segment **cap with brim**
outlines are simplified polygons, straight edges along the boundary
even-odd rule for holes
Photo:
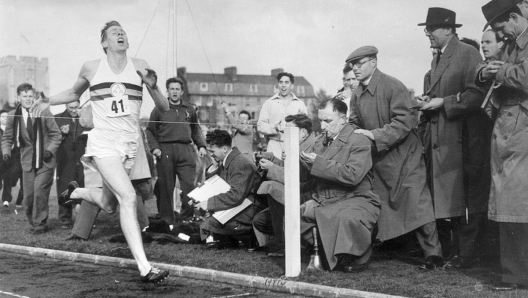
[[[360,59],[364,57],[376,55],[378,53],[378,49],[376,47],[372,46],[363,46],[355,50],[347,57],[346,62],[352,61]]]
[[[486,4],[482,7],[482,11],[487,21],[483,31],[494,22],[496,18],[500,16],[516,5],[517,0],[492,0]]]
[[[429,8],[425,23],[419,23],[418,26],[436,26],[453,27],[457,28],[462,26],[462,24],[456,24],[456,13],[448,9],[436,7]]]

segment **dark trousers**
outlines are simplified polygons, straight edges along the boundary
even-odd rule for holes
[[[466,216],[453,218],[453,234],[458,240],[454,243],[458,243],[457,254],[462,257],[471,258],[478,257],[483,252],[480,248],[483,243],[483,232],[485,228],[487,220],[487,211],[471,214],[470,213],[466,222]]]
[[[465,216],[451,218],[450,220],[443,219],[437,220],[437,225],[439,230],[440,240],[441,240],[445,255],[453,256],[458,255],[467,258],[472,258],[477,257],[483,253],[482,247],[487,218],[487,212],[478,212],[480,213],[469,214],[467,221]]]
[[[284,231],[284,219],[285,209],[284,205],[277,201],[271,196],[267,195],[269,207],[258,213],[254,216],[253,223],[254,227],[259,231],[265,234],[275,236],[275,241],[274,245],[278,247],[284,247],[285,238]]]
[[[26,215],[31,226],[37,227],[46,227],[49,213],[49,206],[48,204],[50,191],[53,181],[53,169],[44,167],[36,171],[32,170],[28,172],[23,171],[23,175],[24,201],[26,209]]]
[[[79,212],[77,214],[75,222],[72,229],[72,234],[84,239],[88,240],[91,234],[97,217],[101,209],[97,206],[85,201],[83,201],[80,206]],[[137,216],[140,229],[147,227],[149,223],[144,202],[150,195],[151,183],[150,179],[136,184],[133,180],[133,184],[137,195]]]
[[[0,187],[2,187],[2,201],[6,202],[11,202],[12,200],[12,196],[11,192],[12,186],[11,178],[9,175],[9,173],[8,173],[3,176],[5,177],[0,178]]]
[[[160,143],[161,157],[158,161],[157,166],[160,191],[159,212],[160,218],[170,225],[174,225],[176,221],[174,210],[173,196],[175,185],[175,175],[179,179],[182,192],[181,199],[182,205],[181,214],[181,218],[193,217],[194,212],[193,208],[189,205],[189,199],[187,195],[194,187],[194,182],[196,175],[196,153],[192,144],[172,143]]]
[[[508,283],[521,284],[519,285],[528,286],[528,223],[507,223],[499,222],[500,246],[500,260],[502,272],[502,281]]]
[[[432,222],[427,223],[420,227],[415,230],[417,239],[424,253],[424,257],[426,258],[430,256],[438,256],[443,257],[442,251],[442,247],[439,238],[436,222],[432,220]]]
[[[82,165],[79,160],[74,159],[65,161],[60,160],[60,157],[59,157],[57,169],[57,181],[56,185],[57,191],[57,199],[62,192],[66,191],[70,182],[75,181],[79,184],[80,187],[84,187],[84,170]],[[58,215],[60,222],[64,225],[68,224],[68,225],[72,224],[72,206],[59,206]]]

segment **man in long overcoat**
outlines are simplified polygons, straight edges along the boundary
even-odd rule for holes
[[[301,206],[301,235],[307,242],[313,242],[312,227],[317,226],[327,262],[331,271],[338,265],[341,270],[348,273],[356,272],[367,268],[372,250],[371,245],[372,231],[379,216],[380,208],[379,197],[372,191],[372,171],[371,146],[368,138],[359,134],[354,134],[354,129],[347,121],[347,108],[345,103],[339,99],[333,99],[320,105],[318,114],[322,127],[323,133],[316,141],[314,147],[314,153],[301,153],[302,160],[306,162],[310,168],[310,174],[316,178],[316,199],[307,202]]]
[[[526,77],[528,70],[528,23],[517,6],[519,2],[514,0],[504,1],[493,0],[483,6],[482,10],[488,22],[500,36],[504,36],[511,41],[499,54],[499,61],[492,61],[478,70],[475,79],[476,83],[490,86],[493,80],[502,85],[493,91],[494,101],[499,107],[491,141],[491,171],[492,179],[488,215],[489,219],[498,222],[500,242],[500,261],[502,269],[502,281],[491,286],[496,291],[512,290],[520,286],[528,287],[528,277],[527,273],[528,263],[528,212],[527,208],[528,202],[527,196],[528,190],[527,176],[528,168],[528,140],[526,132],[528,125],[528,81]]]
[[[439,242],[431,195],[426,182],[426,170],[421,141],[413,128],[417,120],[417,114],[413,109],[415,103],[406,87],[398,80],[381,72],[377,67],[377,48],[370,46],[365,46],[357,49],[350,54],[346,61],[354,71],[356,76],[361,83],[361,87],[352,96],[350,107],[351,108],[349,121],[356,128],[355,133],[363,134],[373,141],[374,183],[374,191],[380,196],[381,212],[378,223],[380,240],[385,241],[415,230],[419,242],[424,252],[426,263],[426,268],[433,269],[437,266],[443,265],[441,244]]]
[[[428,173],[428,180],[434,201],[435,215],[437,219],[450,219],[454,225],[455,243],[449,253],[457,258],[452,263],[453,267],[470,267],[478,257],[477,247],[477,237],[485,224],[489,190],[489,163],[490,121],[486,114],[480,107],[485,95],[482,89],[478,88],[473,81],[476,67],[483,59],[474,47],[461,42],[456,35],[456,28],[462,26],[455,21],[456,16],[455,12],[442,8],[429,8],[426,22],[418,25],[425,26],[425,34],[429,38],[432,48],[437,49],[432,61],[429,81],[423,84],[430,87],[426,92],[421,110],[425,111],[420,123],[425,148]],[[450,231],[442,230],[445,225],[439,226],[440,239],[444,250],[450,247],[450,239],[441,235],[450,235]]]

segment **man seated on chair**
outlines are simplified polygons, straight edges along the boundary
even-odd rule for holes
[[[206,200],[196,204],[194,208],[206,210],[210,213],[226,210],[239,206],[247,198],[253,203],[236,215],[224,224],[222,224],[212,216],[207,217],[200,228],[203,240],[212,235],[216,242],[214,246],[218,248],[223,248],[237,246],[239,240],[244,240],[246,245],[251,249],[254,242],[254,237],[252,227],[253,216],[265,207],[259,200],[255,192],[261,179],[256,167],[248,158],[244,157],[236,147],[232,147],[232,139],[228,132],[224,130],[215,130],[207,134],[206,138],[207,148],[215,162],[207,171],[206,176],[208,178],[216,174],[230,185],[230,191],[213,196]]]
[[[268,207],[254,216],[253,223],[255,229],[264,234],[269,235],[274,235],[274,242],[268,246],[269,250],[268,257],[284,257],[284,199],[285,192],[284,187],[284,155],[282,159],[277,158],[270,152],[263,152],[259,164],[263,171],[267,171],[266,179],[260,186],[257,193],[261,195],[267,195]],[[290,115],[285,117],[286,127],[299,127],[299,141],[300,151],[312,152],[314,143],[316,138],[312,132],[312,122],[309,117],[304,114]],[[311,192],[313,181],[307,171],[302,170],[307,168],[305,164],[301,160],[301,170],[300,175],[301,187],[301,203],[311,198]]]
[[[345,103],[337,98],[321,103],[318,112],[323,134],[317,138],[314,147],[314,153],[301,152],[301,159],[307,163],[310,168],[310,174],[315,177],[315,189],[314,199],[307,202],[301,206],[301,238],[309,243],[313,243],[313,227],[317,226],[324,253],[330,270],[337,268],[349,273],[360,271],[367,268],[371,253],[371,242],[372,232],[380,212],[380,205],[379,198],[372,190],[372,174],[371,143],[367,137],[359,134],[354,134],[354,129],[347,121],[347,108]]]

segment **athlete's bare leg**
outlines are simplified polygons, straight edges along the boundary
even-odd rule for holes
[[[88,196],[93,202],[104,210],[116,205],[116,198],[120,205],[120,220],[121,228],[136,262],[141,275],[143,276],[149,273],[151,266],[146,257],[143,246],[139,224],[137,219],[136,194],[135,190],[123,165],[120,157],[93,158],[104,181],[103,189],[99,197]],[[109,189],[114,195],[106,196]]]
[[[110,214],[116,213],[119,202],[114,194],[110,189],[107,184],[103,180],[103,187],[91,188],[77,188],[72,192],[70,197],[74,199],[82,199],[92,204],[97,206],[104,211]]]

